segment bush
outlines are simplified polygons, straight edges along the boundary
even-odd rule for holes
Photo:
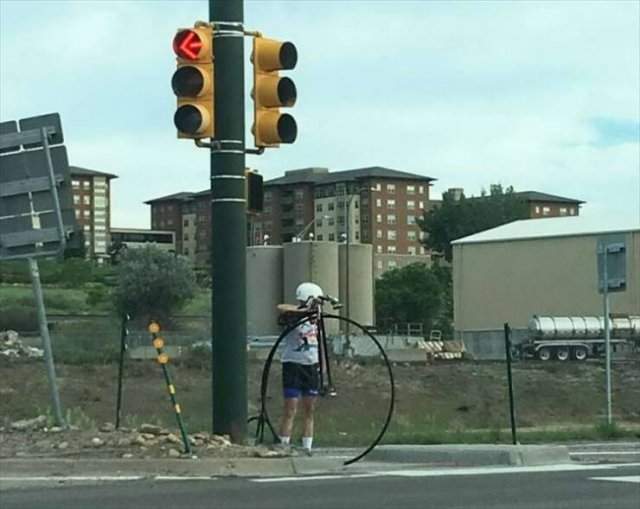
[[[35,308],[32,302],[32,307],[25,307],[16,305],[5,308],[0,315],[0,330],[14,330],[20,332],[33,332],[39,330],[38,320]]]

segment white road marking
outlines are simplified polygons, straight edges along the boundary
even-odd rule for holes
[[[8,477],[4,476],[0,478],[0,482],[37,482],[48,481],[55,482],[78,481],[128,481],[144,479],[144,476],[34,476],[18,477],[20,476]]]
[[[621,476],[617,477],[591,477],[590,480],[607,481],[636,483],[640,484],[640,476]]]
[[[394,470],[379,472],[380,475],[390,476],[421,477],[455,476],[476,475],[508,474],[529,473],[534,473],[594,470],[603,470],[640,465],[628,463],[626,464],[594,465],[582,465],[566,464],[520,467],[516,466],[512,467],[480,467],[460,468],[426,469]]]
[[[569,455],[572,456],[582,456],[603,455],[611,455],[615,456],[624,455],[640,455],[640,450],[636,451],[608,451],[586,452],[570,452]]]
[[[177,481],[206,480],[208,481],[216,479],[210,476],[184,476],[156,475],[153,479],[157,481]]]
[[[252,482],[261,483],[288,482],[297,481],[295,482],[305,481],[324,480],[347,479],[364,478],[377,477],[380,475],[376,473],[367,473],[369,474],[326,475],[304,476],[288,477],[268,478],[252,479]]]

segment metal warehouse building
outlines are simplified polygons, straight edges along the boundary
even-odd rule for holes
[[[476,358],[504,358],[503,323],[508,322],[514,331],[514,342],[524,338],[529,320],[534,315],[577,316],[603,316],[603,298],[598,292],[597,245],[600,238],[624,240],[626,244],[626,292],[610,293],[611,313],[640,314],[640,220],[621,220],[614,224],[578,216],[574,217],[521,220],[453,241],[453,268],[454,324],[456,339],[462,339],[469,353]]]

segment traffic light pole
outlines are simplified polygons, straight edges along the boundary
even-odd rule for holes
[[[213,433],[228,434],[235,443],[245,443],[247,435],[246,272],[245,154],[243,0],[209,0],[209,20],[217,25],[214,34],[214,93],[215,138],[218,142],[211,151],[212,327],[212,371]]]

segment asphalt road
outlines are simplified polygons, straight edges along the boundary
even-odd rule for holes
[[[389,509],[484,509],[638,509],[640,505],[640,464],[622,466],[593,466],[575,470],[533,467],[516,471],[512,468],[488,468],[458,469],[453,476],[450,470],[423,469],[369,472],[350,475],[256,479],[224,478],[200,480],[184,480],[126,481],[95,485],[13,489],[0,492],[0,508],[5,509],[164,509],[168,508],[211,509],[336,509],[346,508]]]

